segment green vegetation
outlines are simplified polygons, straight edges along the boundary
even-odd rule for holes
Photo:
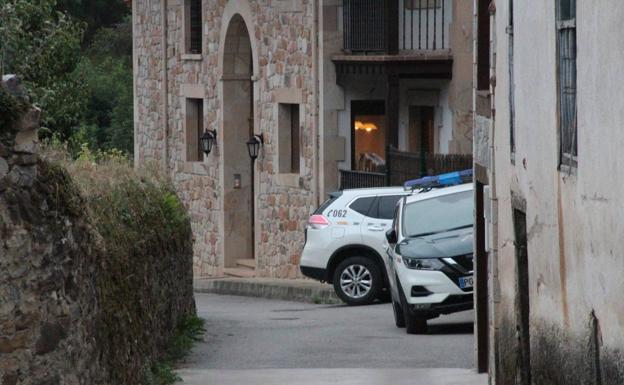
[[[195,343],[200,340],[205,331],[204,326],[204,321],[196,316],[192,316],[181,320],[176,329],[175,335],[169,341],[165,356],[162,360],[153,365],[148,376],[148,385],[170,385],[180,380],[174,370],[174,364],[182,359],[188,354]]]
[[[107,367],[119,370],[111,370],[112,383],[127,384],[169,384],[176,379],[173,370],[173,363],[187,352],[203,331],[203,324],[195,315],[192,285],[192,234],[188,215],[166,178],[161,177],[155,168],[136,171],[125,154],[118,150],[92,150],[84,144],[74,160],[67,155],[67,144],[52,139],[44,151],[44,159],[65,167],[83,197],[85,210],[98,235],[102,256],[98,261],[96,285],[101,316],[98,331],[98,345],[102,347]]]
[[[123,0],[0,0],[0,74],[14,73],[20,76],[34,103],[43,110],[43,129],[40,134],[45,137],[55,137],[70,144],[70,149],[75,156],[85,142],[91,149],[118,149],[131,156],[133,150],[132,37],[130,10]]]

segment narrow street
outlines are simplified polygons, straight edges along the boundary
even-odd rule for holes
[[[242,297],[207,294],[195,294],[199,315],[206,320],[206,335],[180,367],[180,374],[187,384],[317,384],[340,383],[367,384],[404,383],[429,385],[442,384],[486,384],[486,376],[476,376],[472,368],[474,351],[472,325],[473,312],[465,312],[431,321],[431,334],[419,336],[407,335],[404,330],[395,327],[390,303],[360,307],[349,307],[342,305],[320,305]],[[420,378],[422,382],[415,382],[415,378]]]

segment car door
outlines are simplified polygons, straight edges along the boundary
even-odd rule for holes
[[[406,195],[404,194],[391,194],[389,195],[378,195],[367,215],[362,218],[361,230],[363,243],[377,251],[380,256],[386,255],[386,250],[384,246],[385,240],[385,233],[391,226],[394,216],[396,205],[399,199]]]

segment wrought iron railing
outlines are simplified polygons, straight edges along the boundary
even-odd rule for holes
[[[452,20],[451,6],[453,0],[343,0],[344,44],[344,51],[356,53],[377,53],[396,54],[399,50],[428,51],[449,49],[449,26]]]
[[[399,186],[403,185],[405,181],[428,175],[435,175],[448,172],[471,169],[473,161],[472,155],[454,154],[421,154],[404,152],[393,149],[387,150],[387,173],[366,172],[351,170],[340,170],[340,189],[361,188],[392,186]]]
[[[387,7],[387,2],[392,0],[343,0],[344,42],[344,49],[348,51],[357,52],[384,52],[387,50],[386,39],[386,19],[385,15]]]
[[[382,187],[386,185],[386,173],[378,173],[347,170],[340,170],[340,190],[355,188]]]

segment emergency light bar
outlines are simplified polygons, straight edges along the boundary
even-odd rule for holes
[[[435,176],[428,176],[417,179],[406,181],[403,187],[407,190],[424,189],[429,189],[439,187],[444,187],[462,184],[463,183],[472,182],[473,170],[471,169],[466,170],[442,174]]]

